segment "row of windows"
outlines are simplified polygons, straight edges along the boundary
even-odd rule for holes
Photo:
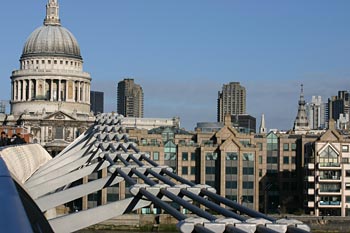
[[[237,189],[237,181],[226,181],[226,186],[225,184],[226,189]],[[254,182],[248,181],[247,182],[243,182],[243,189],[254,189]]]
[[[226,167],[225,171],[226,173],[226,175],[236,175],[237,173],[237,167]],[[243,174],[246,175],[254,175],[254,168],[252,167],[244,167],[243,170]],[[216,174],[216,170],[215,167],[207,166],[206,169],[206,174]]]
[[[283,164],[295,164],[296,160],[295,162],[295,157],[291,157],[291,160],[289,156],[283,156]],[[277,164],[278,162],[278,157],[276,157],[268,156],[267,159],[267,164]],[[259,159],[258,157],[259,164],[263,164],[263,156],[259,156]]]
[[[184,161],[188,161],[188,152],[182,152],[182,160]],[[190,159],[192,160],[190,161],[195,161],[196,159],[196,153],[192,152],[191,155]]]
[[[196,173],[196,167],[192,166],[190,168],[190,173],[191,175],[195,175]],[[182,175],[188,175],[188,167],[182,167]]]
[[[65,62],[65,65],[69,65],[69,63],[72,67],[73,65],[76,66],[80,67],[80,63],[75,61],[74,62],[72,61],[67,61],[59,60],[60,65],[63,65]],[[41,60],[41,64],[46,64],[46,63],[50,65],[51,64],[58,64],[58,60]],[[32,64],[32,65],[34,64],[34,60],[30,60],[32,61],[27,61],[26,65]],[[35,60],[36,65],[37,64],[40,64],[40,60]],[[25,65],[24,61],[23,64],[24,65]]]

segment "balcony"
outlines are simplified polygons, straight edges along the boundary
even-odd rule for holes
[[[331,176],[327,175],[326,177],[326,175],[320,176],[322,175],[318,176],[318,182],[336,183],[341,182],[341,176]]]
[[[341,205],[341,202],[339,201],[319,201],[318,203],[318,207],[321,208],[328,208],[326,207],[330,208],[339,207],[340,209]]]
[[[337,170],[341,169],[341,167],[340,163],[318,163],[318,169],[323,170],[325,169],[330,170]]]
[[[342,193],[340,188],[338,189],[318,189],[318,194],[321,195],[341,195],[341,193]]]

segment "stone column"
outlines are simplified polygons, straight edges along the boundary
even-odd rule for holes
[[[35,85],[35,97],[39,96],[38,95],[38,88],[39,84],[38,86],[38,80],[35,79],[34,81]]]
[[[77,102],[80,102],[81,100],[81,92],[80,94],[81,90],[80,87],[81,89],[80,82],[79,80],[78,85],[78,95]]]
[[[47,91],[46,93],[46,79],[44,79],[43,82],[43,90],[42,88],[43,92],[44,93],[42,93],[46,100]]]
[[[53,79],[51,79],[50,92],[50,101],[53,101]]]
[[[12,100],[15,101],[17,100],[17,81],[13,81],[12,84],[13,91],[12,89],[13,96]]]
[[[18,84],[17,87],[18,98],[17,99],[19,102],[21,99],[21,83],[18,79],[17,84]]]
[[[85,103],[86,97],[85,99],[86,95],[86,87],[85,82],[82,82],[82,87],[83,93],[82,98],[82,102]]]
[[[61,101],[61,81],[59,78],[58,83],[58,101]]]
[[[75,102],[76,98],[76,88],[75,84],[76,86],[75,81],[72,81],[73,85],[72,86],[73,91],[72,89],[73,94],[72,97],[72,101]]]
[[[87,90],[87,102],[89,105],[90,101],[90,86],[88,82],[86,86]]]
[[[26,101],[26,81],[24,80],[22,80],[22,101]]]
[[[66,80],[65,93],[65,101],[69,100],[68,99],[68,94],[69,90],[68,92],[69,87],[68,84],[68,80]]]
[[[28,99],[29,101],[32,100],[32,81],[30,78],[29,83],[29,87],[28,91],[29,91]]]

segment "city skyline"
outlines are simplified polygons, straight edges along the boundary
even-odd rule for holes
[[[267,128],[291,129],[297,113],[300,83],[304,84],[306,101],[310,101],[312,95],[321,96],[325,102],[329,97],[337,94],[338,90],[349,90],[349,85],[346,79],[349,75],[350,35],[346,23],[350,18],[347,13],[350,3],[343,1],[334,2],[330,5],[325,1],[297,1],[281,3],[274,1],[268,1],[263,4],[256,1],[248,3],[241,1],[223,1],[219,4],[208,1],[178,1],[174,3],[164,3],[160,1],[134,1],[122,2],[110,0],[103,4],[78,0],[74,1],[60,0],[62,22],[69,30],[73,31],[81,47],[85,70],[91,73],[93,90],[106,92],[106,112],[116,109],[114,85],[125,77],[131,77],[143,87],[145,95],[145,117],[165,117],[180,116],[182,128],[193,129],[196,122],[207,121],[216,121],[216,107],[217,93],[224,83],[239,82],[247,89],[247,113],[254,116],[259,120],[261,113],[265,114]],[[11,72],[19,67],[18,60],[26,38],[34,28],[41,26],[44,18],[43,4],[47,1],[22,1],[8,2],[2,4],[0,18],[3,34],[0,40],[0,48],[3,54],[0,58],[2,83],[0,90],[0,99],[10,99],[10,80]]]

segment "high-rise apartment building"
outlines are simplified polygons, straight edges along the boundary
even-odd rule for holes
[[[328,100],[329,110],[329,119],[331,119],[338,120],[341,113],[342,114],[349,114],[350,112],[350,95],[349,91],[338,91],[338,95],[337,96],[333,96]]]
[[[137,84],[135,84],[134,79],[123,79],[125,80],[119,82],[118,84],[117,91],[117,112],[120,114],[124,115],[126,117],[135,117],[142,118],[144,113],[143,111],[144,107],[144,103],[143,105],[144,99],[143,90],[141,86]]]
[[[104,92],[94,91],[90,91],[90,108],[91,110],[95,115],[99,113],[103,113],[104,111]]]
[[[246,114],[246,91],[245,87],[241,86],[239,82],[231,82],[228,84],[224,84],[221,93],[219,90],[218,94],[217,117],[218,122],[223,122],[226,114],[235,115],[241,115]]]
[[[321,96],[312,96],[312,99],[310,104],[309,102],[306,106],[307,113],[310,129],[324,129],[326,126],[326,121],[327,121],[325,117],[326,117],[325,105],[322,101],[322,100]]]

